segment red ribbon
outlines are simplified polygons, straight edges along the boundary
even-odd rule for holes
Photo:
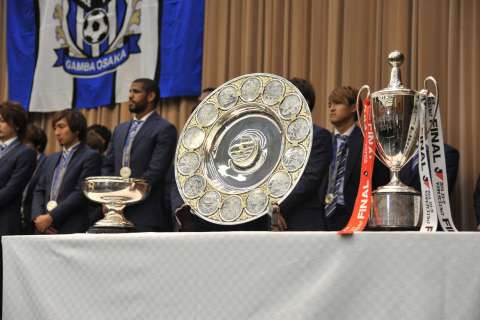
[[[353,212],[348,223],[338,234],[345,235],[351,234],[356,231],[360,231],[364,230],[371,212],[372,177],[374,164],[376,147],[372,122],[371,107],[369,99],[364,99],[364,136],[362,158],[361,177]]]

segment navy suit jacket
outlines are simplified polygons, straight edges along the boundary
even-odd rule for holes
[[[99,175],[101,166],[101,157],[99,153],[80,142],[68,165],[60,187],[57,200],[58,206],[50,213],[53,219],[53,226],[60,233],[78,233],[87,231],[89,224],[89,205],[90,201],[84,196],[82,189],[82,185],[85,178]],[[41,171],[41,175],[34,191],[32,206],[32,221],[38,216],[47,212],[46,206],[50,198],[50,194],[54,172],[56,167],[60,160],[62,152],[57,152],[47,157]]]
[[[473,196],[474,201],[474,205],[475,213],[477,221],[477,225],[479,225],[480,223],[480,175],[477,180],[475,190]]]
[[[326,218],[327,230],[340,230],[347,224],[353,211],[356,198],[360,181],[361,168],[363,145],[363,135],[359,127],[356,125],[346,142],[348,151],[346,163],[344,183],[344,192],[345,206],[336,209],[334,213],[330,217]],[[390,179],[389,169],[376,158],[375,159],[374,170],[372,180],[373,190],[388,183]]]
[[[23,234],[32,234],[35,229],[31,216],[32,205],[33,197],[34,190],[37,184],[41,174],[42,170],[42,166],[46,160],[46,156],[41,153],[38,159],[35,170],[33,174],[24,191],[25,196],[22,203],[22,209],[25,221],[24,220],[25,225],[21,227],[23,227]]]
[[[126,218],[133,222],[139,231],[173,231],[173,225],[171,215],[163,206],[165,180],[175,152],[177,136],[176,128],[170,123],[154,112],[145,122],[135,136],[131,150],[130,168],[132,172],[131,177],[144,179],[151,185],[151,191],[147,198],[142,202],[126,207],[124,211]],[[113,134],[112,140],[103,165],[102,175],[111,176],[118,176],[122,165],[122,159],[124,144],[132,121],[118,124]]]
[[[329,131],[314,124],[313,129],[313,137],[311,153],[305,169],[303,175],[294,189],[284,201],[280,205],[281,211],[286,220],[289,231],[306,231],[325,230],[324,211],[324,192],[328,179],[329,166],[331,157],[332,139]]]
[[[22,144],[18,144],[0,159],[0,235],[11,235],[20,234],[21,228],[21,218],[20,211],[23,191],[31,177],[35,169],[36,163],[36,152]]]
[[[445,155],[447,174],[450,197],[453,192],[457,176],[459,163],[459,152],[454,148],[448,144],[444,144]],[[401,169],[399,177],[401,181],[407,185],[414,188],[419,192],[421,192],[420,179],[418,169],[418,162],[417,160],[416,165],[412,165],[413,158]]]

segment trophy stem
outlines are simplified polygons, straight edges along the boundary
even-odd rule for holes
[[[125,207],[125,205],[121,205],[114,203],[110,203],[105,205],[108,211],[105,213],[105,217],[94,224],[94,226],[89,229],[87,233],[115,233],[134,232],[135,230],[134,224],[125,218],[123,214],[123,210]]]

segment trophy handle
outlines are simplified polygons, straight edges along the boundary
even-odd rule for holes
[[[434,111],[433,118],[435,118],[439,107],[439,94],[437,82],[435,78],[431,76],[429,76],[424,79],[424,87],[427,92],[427,97],[428,99],[428,94],[432,92],[427,88],[428,82],[432,82],[435,89],[435,93],[434,95],[436,99],[435,100],[435,107]],[[429,127],[428,125],[427,132],[425,133],[429,133],[431,129],[433,122],[430,122]]]
[[[357,95],[356,106],[357,117],[359,125],[360,128],[363,135],[364,136],[365,136],[364,132],[363,121],[361,121],[362,118],[360,112],[360,98],[362,91],[366,89],[367,91],[367,95],[368,96],[364,97],[368,99],[370,96],[370,87],[367,85],[363,85],[359,90]]]

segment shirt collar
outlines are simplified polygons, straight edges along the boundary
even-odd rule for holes
[[[354,123],[349,129],[342,134],[340,135],[347,136],[349,137],[353,131],[356,125]],[[334,131],[334,135],[340,134],[340,133],[335,127]]]
[[[140,119],[137,119],[136,115],[134,116],[134,120],[145,122],[153,113],[154,112],[156,111],[154,110],[152,110],[152,111],[145,115]]]
[[[63,148],[63,152],[65,152],[70,153],[70,152],[78,147],[80,143],[80,141],[78,141],[78,142],[68,148],[63,147],[65,148]]]
[[[19,137],[16,136],[14,137],[2,142],[5,146],[6,147],[7,147]]]

